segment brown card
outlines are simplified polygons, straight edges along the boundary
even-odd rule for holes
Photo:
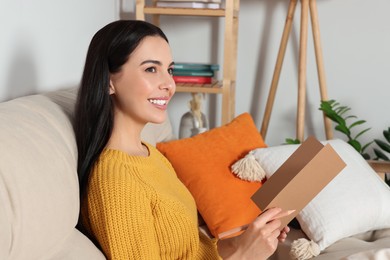
[[[329,144],[324,146],[315,137],[308,137],[297,149],[281,166],[262,186],[251,198],[262,211],[274,207],[280,207],[283,211],[288,210],[295,210],[295,212],[287,216],[280,219],[282,223],[282,228],[288,224],[325,186],[347,165],[344,162]]]

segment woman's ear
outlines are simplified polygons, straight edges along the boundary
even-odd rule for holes
[[[111,79],[110,78],[109,89],[109,94],[111,95],[115,93],[115,88],[113,83]]]

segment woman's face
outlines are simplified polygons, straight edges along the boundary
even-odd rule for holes
[[[168,43],[162,38],[158,36],[148,36],[143,39],[129,57],[128,61],[123,65],[120,71],[110,76],[110,93],[114,99],[115,118],[124,117],[133,121],[134,123],[145,124],[149,122],[156,123],[162,123],[167,117],[166,112],[168,104],[175,91],[176,86],[172,76],[173,62],[170,48]]]

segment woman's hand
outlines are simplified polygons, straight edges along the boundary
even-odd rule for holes
[[[278,238],[279,242],[285,242],[285,241],[287,237],[287,235],[290,230],[290,228],[288,227],[284,227],[282,231],[281,231],[279,236]]]
[[[280,230],[281,221],[277,219],[281,213],[281,208],[271,208],[264,212],[250,224],[245,232],[238,236],[220,241],[218,243],[218,249],[220,256],[224,259],[266,259],[274,253],[277,247],[279,241],[283,242],[286,238],[290,228],[286,227],[281,231]]]

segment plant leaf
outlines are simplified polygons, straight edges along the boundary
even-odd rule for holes
[[[350,127],[350,129],[354,127],[355,126],[363,124],[367,121],[364,120],[359,120],[350,125],[349,129]]]
[[[284,144],[300,144],[300,140],[298,139],[286,138],[285,141],[286,143]]]
[[[361,154],[365,160],[369,160],[370,159],[370,155],[367,153],[363,153]]]
[[[390,187],[390,177],[387,177],[387,173],[385,176],[385,181]]]
[[[340,106],[342,107],[339,107],[336,109],[335,110],[337,114],[342,115],[351,110],[349,107],[345,106]]]
[[[348,143],[355,148],[355,150],[359,152],[360,154],[361,150],[361,146],[360,142],[359,142],[356,140],[349,140]]]
[[[370,130],[372,128],[368,128],[358,133],[355,138],[356,139],[366,132]]]
[[[366,148],[374,142],[375,141],[372,141],[366,144],[362,147],[361,151],[364,152]]]
[[[388,144],[384,142],[383,141],[378,139],[374,139],[375,143],[383,150],[389,153],[390,153],[390,144]]]
[[[337,125],[335,128],[336,130],[341,132],[348,136],[350,136],[350,130],[344,125]]]
[[[344,118],[346,120],[352,118],[357,118],[357,116],[351,115]]]
[[[385,130],[383,131],[383,135],[390,144],[390,126],[387,131]]]
[[[379,159],[386,160],[384,161],[389,161],[389,158],[380,150],[375,148],[373,149],[375,154],[378,158]]]

